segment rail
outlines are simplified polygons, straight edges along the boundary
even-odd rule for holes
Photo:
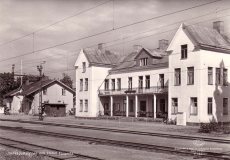
[[[103,89],[99,90],[99,95],[111,95],[128,94],[133,94],[150,93],[168,93],[168,86],[152,86],[154,87],[144,88],[145,87],[141,88],[139,87],[133,88],[129,88],[113,89],[106,89],[108,90]]]

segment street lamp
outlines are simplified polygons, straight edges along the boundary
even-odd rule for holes
[[[42,113],[43,115],[42,110],[42,70],[43,68],[41,64],[40,63],[40,67],[38,64],[37,69],[39,71],[40,75],[40,87],[39,91],[40,89],[39,94],[39,109],[38,107],[39,113],[39,120],[43,121],[44,116],[43,118]],[[45,62],[46,61],[42,62],[45,63]]]

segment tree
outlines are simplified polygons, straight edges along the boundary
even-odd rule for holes
[[[5,94],[15,89],[16,87],[17,89],[17,86],[14,80],[14,75],[11,73],[1,73],[0,76],[0,95],[1,97]]]
[[[63,73],[63,78],[59,80],[66,85],[71,88],[73,87],[73,81],[70,76],[71,75],[69,75],[65,73]]]

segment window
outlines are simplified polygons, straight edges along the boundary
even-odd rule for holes
[[[187,44],[185,45],[181,45],[181,59],[187,59]]]
[[[131,90],[132,90],[132,77],[129,77],[128,80],[128,89]]]
[[[216,68],[216,85],[220,85],[220,76],[221,76],[220,72],[220,68]]]
[[[228,78],[228,70],[227,69],[223,69],[223,84],[224,86],[228,86],[228,81],[227,76]]]
[[[83,100],[80,100],[80,108],[79,112],[82,112],[83,110]]]
[[[112,79],[111,83],[112,87],[112,90],[115,90],[115,79]]]
[[[83,79],[80,79],[80,91],[83,91]]]
[[[181,70],[182,69],[178,68],[176,69],[175,70],[175,85],[177,86],[181,85]]]
[[[124,99],[123,104],[123,111],[126,111],[126,99]]]
[[[164,88],[164,74],[159,74],[159,80],[161,89],[162,88]]]
[[[190,67],[186,68],[188,69],[188,85],[193,85],[194,83],[194,67]]]
[[[147,58],[144,58],[140,59],[140,66],[146,66],[147,64]]]
[[[117,111],[120,111],[120,103],[117,103]]]
[[[174,114],[178,112],[178,98],[172,98],[172,114]]]
[[[223,98],[223,115],[228,115],[228,98]]]
[[[65,96],[66,94],[66,90],[62,88],[62,95]]]
[[[88,100],[85,100],[85,111],[83,112],[88,112]]]
[[[109,79],[105,79],[105,90],[109,90]]]
[[[150,87],[150,76],[148,75],[144,78],[146,78],[146,89],[149,89]]]
[[[108,103],[104,103],[104,110],[107,111],[109,110]]]
[[[212,98],[208,98],[208,114],[211,115],[212,113]]]
[[[88,91],[88,78],[85,78],[85,91]]]
[[[116,111],[116,103],[113,103],[113,111]]]
[[[143,89],[143,76],[139,76],[139,89]]]
[[[121,90],[121,78],[117,78],[117,90]]]
[[[82,62],[82,66],[83,70],[82,72],[85,73],[86,71],[86,62]]]
[[[211,85],[213,84],[213,68],[212,67],[208,67],[208,84]]]
[[[197,105],[197,99],[198,98],[194,97],[192,98],[191,99],[191,115],[197,115],[197,109],[198,105],[197,107],[198,103]]]
[[[47,88],[44,88],[43,91],[43,95],[47,95]]]

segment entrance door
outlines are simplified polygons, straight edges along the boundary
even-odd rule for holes
[[[140,117],[145,117],[146,116],[146,112],[145,114],[146,110],[146,101],[140,101]]]
[[[166,112],[165,109],[165,99],[160,99],[160,111],[164,113]]]

